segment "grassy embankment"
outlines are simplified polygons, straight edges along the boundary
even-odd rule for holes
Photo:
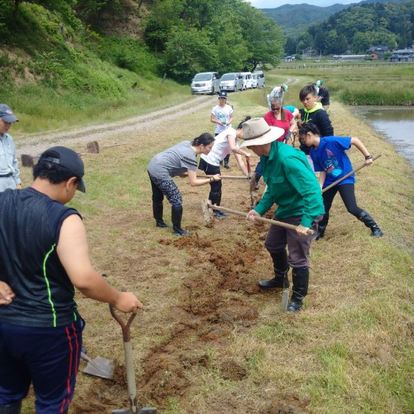
[[[16,137],[29,133],[48,130],[65,129],[82,125],[119,119],[143,113],[189,99],[189,87],[160,77],[159,63],[140,40],[123,37],[111,37],[97,34],[84,27],[83,23],[68,9],[64,17],[58,10],[48,11],[39,4],[20,3],[13,33],[6,45],[0,44],[0,75],[2,79],[2,87],[0,93],[0,101],[9,103],[22,121],[13,128]]]
[[[146,307],[132,330],[141,398],[158,406],[163,414],[227,412],[276,413],[411,413],[414,409],[414,353],[412,345],[414,334],[413,240],[414,216],[413,172],[408,163],[397,155],[392,146],[334,99],[330,114],[337,133],[361,137],[373,154],[383,153],[383,157],[373,166],[360,171],[356,188],[358,202],[377,219],[386,234],[382,239],[372,239],[367,229],[346,211],[339,197],[335,201],[326,238],[313,244],[311,282],[305,310],[299,315],[282,314],[279,309],[280,295],[275,293],[263,294],[253,289],[258,278],[270,275],[270,261],[262,245],[266,229],[230,217],[215,224],[215,230],[203,227],[199,203],[208,193],[207,187],[190,188],[185,180],[177,180],[183,192],[185,209],[184,225],[190,226],[195,234],[187,244],[173,237],[169,230],[155,229],[151,215],[151,195],[145,168],[153,154],[180,140],[211,129],[207,111],[186,116],[138,135],[125,137],[126,146],[109,149],[98,155],[85,155],[88,193],[77,195],[73,203],[84,215],[89,234],[93,259],[97,267],[107,274],[111,284],[136,291]],[[103,305],[79,298],[81,312],[86,318],[85,344],[91,356],[100,355],[122,361],[121,334]],[[126,404],[126,388],[118,370],[114,384],[80,375],[73,412],[106,412]],[[239,121],[245,114],[259,115],[265,112],[264,91],[250,91],[230,96]],[[247,211],[249,199],[246,183],[226,181],[222,205]],[[308,79],[302,78],[290,87],[287,100],[295,103],[298,88]],[[276,72],[268,76],[268,85],[287,80]],[[362,162],[362,156],[354,149],[350,154],[355,166]],[[334,79],[323,74],[329,86],[334,89]],[[24,170],[24,181],[29,184],[29,170]],[[321,74],[308,73],[307,77],[312,80]],[[169,221],[169,210],[166,206],[165,217]]]

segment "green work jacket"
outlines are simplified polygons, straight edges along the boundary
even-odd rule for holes
[[[262,156],[260,161],[263,173],[263,178],[267,186],[262,198],[255,208],[256,212],[262,215],[271,208],[274,203],[278,206],[275,213],[275,217],[279,219],[285,219],[291,217],[301,217],[301,225],[310,228],[316,218],[324,214],[324,208],[321,189],[316,177],[304,153],[301,151],[283,143],[276,141],[272,143],[269,156]]]

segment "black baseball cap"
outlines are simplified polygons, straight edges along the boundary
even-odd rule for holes
[[[69,148],[61,146],[56,146],[46,150],[46,151],[42,153],[39,159],[39,164],[42,162],[49,162],[58,165],[62,168],[68,171],[71,175],[76,177],[78,179],[77,188],[80,192],[85,192],[86,188],[82,177],[84,176],[84,165],[82,160],[76,152]]]
[[[225,91],[220,91],[218,95],[219,100],[220,98],[224,98],[227,99],[227,92]]]

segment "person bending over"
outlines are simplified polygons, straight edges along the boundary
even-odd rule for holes
[[[208,175],[221,174],[220,168],[220,164],[230,153],[234,154],[239,167],[243,173],[248,179],[248,170],[241,156],[248,158],[250,155],[249,153],[240,149],[238,145],[238,140],[243,137],[243,131],[242,127],[243,123],[251,117],[246,117],[246,119],[240,123],[236,129],[229,127],[215,137],[214,144],[211,150],[208,154],[201,154],[198,168],[203,171]],[[216,205],[220,205],[222,194],[222,181],[212,181],[210,184],[209,200]],[[225,217],[225,214],[215,209],[214,214],[217,218],[221,218]]]
[[[367,149],[360,139],[353,137],[341,137],[337,136],[321,137],[320,133],[316,125],[309,123],[302,126],[299,131],[299,138],[301,143],[310,149],[310,153],[314,166],[315,172],[319,172],[319,179],[321,187],[325,188],[354,169],[345,151],[350,149],[353,144],[363,155],[367,165],[373,164],[372,157]],[[323,197],[325,210],[325,214],[319,225],[317,239],[324,237],[329,218],[329,212],[336,194],[339,193],[348,211],[367,226],[371,231],[372,236],[377,237],[381,237],[383,233],[378,225],[369,213],[359,207],[356,201],[354,183],[355,185],[355,174],[352,174],[327,191],[323,193]]]
[[[214,137],[208,133],[204,133],[190,141],[184,141],[155,155],[148,164],[147,170],[150,179],[152,190],[152,198],[153,216],[156,222],[157,227],[165,228],[167,225],[163,219],[163,200],[165,196],[171,205],[171,215],[174,235],[183,236],[189,235],[188,231],[182,229],[181,224],[183,212],[181,193],[172,178],[176,176],[181,176],[188,173],[190,185],[197,186],[208,184],[217,181],[221,180],[220,175],[216,173],[213,177],[203,178],[197,178],[197,156],[201,154],[208,154],[212,149],[214,142]]]

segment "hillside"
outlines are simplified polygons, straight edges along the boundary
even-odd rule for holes
[[[287,36],[292,37],[297,37],[305,32],[306,29],[312,24],[321,22],[332,15],[348,7],[345,5],[337,4],[327,7],[314,6],[305,3],[297,5],[291,5],[287,4],[276,8],[268,9],[260,9],[263,13],[278,23],[282,28]]]
[[[288,5],[288,4],[275,8],[260,9],[265,15],[271,18],[280,25],[287,37],[293,38],[297,38],[304,34],[308,28],[312,25],[323,23],[325,21],[330,17],[341,11],[353,6],[358,5],[377,3],[377,4],[396,3],[403,3],[408,0],[364,0],[360,2],[356,1],[351,5],[336,4],[327,7],[323,7],[306,4]]]
[[[24,121],[17,127],[27,132],[60,128],[70,125],[131,116],[157,107],[162,101],[165,106],[186,98],[189,91],[188,83],[197,72],[214,70],[220,72],[252,70],[259,64],[277,64],[282,54],[283,35],[276,23],[242,0],[202,0],[195,2],[188,0],[102,0],[98,1],[86,0],[0,0],[0,73],[3,83],[1,100],[10,104]]]

